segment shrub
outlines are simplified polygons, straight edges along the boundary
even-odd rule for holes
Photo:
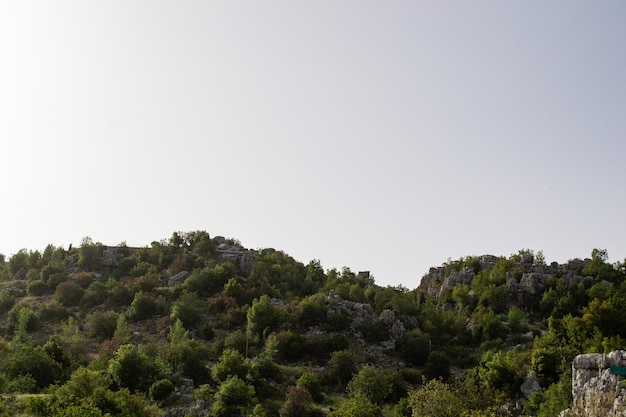
[[[173,383],[167,379],[162,379],[157,381],[150,387],[149,392],[149,397],[154,401],[160,404],[164,403],[174,394],[175,390]]]
[[[87,320],[87,324],[90,336],[96,338],[99,342],[112,338],[116,329],[118,314],[112,311],[97,311],[90,315]]]
[[[153,317],[158,313],[158,308],[155,297],[147,294],[140,290],[135,296],[131,304],[129,312],[129,319],[136,321],[148,319]]]
[[[40,280],[37,280],[30,283],[27,288],[27,292],[29,296],[36,296],[36,297],[45,295],[50,293],[50,289],[48,285],[44,282]]]
[[[84,290],[81,286],[76,283],[72,281],[67,281],[59,284],[56,288],[55,295],[55,299],[61,304],[67,307],[79,306],[78,305],[84,294]]]

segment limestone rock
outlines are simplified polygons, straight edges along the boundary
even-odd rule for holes
[[[168,286],[171,287],[181,284],[182,284],[189,275],[189,271],[181,271],[168,279]]]
[[[118,266],[119,261],[118,260],[117,252],[117,248],[113,247],[105,247],[103,251],[102,258],[101,262],[103,266],[112,267],[114,267]]]
[[[574,407],[578,407],[588,413],[590,408],[598,406],[598,398],[607,400],[610,404],[604,404],[607,409],[608,415],[620,415],[626,408],[626,389],[622,388],[621,383],[623,377],[610,373],[610,366],[626,367],[626,351],[614,351],[607,355],[595,353],[578,355],[572,362],[572,390]]]
[[[526,398],[529,399],[533,393],[538,392],[543,390],[538,379],[534,376],[530,375],[526,377],[526,378],[520,388],[521,391]]]

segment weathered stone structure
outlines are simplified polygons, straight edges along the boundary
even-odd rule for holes
[[[626,351],[621,350],[612,352],[607,355],[598,353],[578,355],[572,362],[572,381],[573,409],[577,415],[582,413],[587,416],[601,415],[616,416],[626,415],[626,388],[622,387],[622,382],[624,378],[611,372],[611,367],[626,367]],[[568,417],[570,410],[566,410],[560,415]]]

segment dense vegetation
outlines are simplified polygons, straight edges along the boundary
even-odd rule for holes
[[[546,264],[542,254],[524,250],[509,257],[469,257],[449,262],[427,274],[419,288],[379,287],[368,273],[353,273],[349,268],[326,270],[315,259],[306,265],[274,249],[247,251],[236,240],[210,237],[205,231],[187,233],[174,233],[171,238],[142,248],[106,247],[86,237],[78,248],[47,247],[42,251],[23,250],[7,259],[0,254],[0,352],[0,415],[45,416],[318,416],[345,417],[390,416],[502,416],[518,415],[555,416],[571,402],[571,359],[581,352],[604,352],[625,348],[626,324],[619,316],[626,306],[625,263],[609,264],[606,251],[594,249],[589,259],[573,260],[566,265]],[[530,374],[545,388],[526,398],[519,389]]]

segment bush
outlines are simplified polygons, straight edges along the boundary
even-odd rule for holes
[[[278,413],[280,417],[304,417],[320,415],[318,409],[314,406],[312,398],[309,392],[304,388],[296,386],[287,387],[286,400]]]
[[[173,383],[167,379],[162,379],[152,384],[149,390],[149,395],[150,399],[160,404],[164,403],[174,394],[175,390]]]
[[[113,337],[116,327],[119,315],[112,311],[97,311],[90,315],[87,320],[87,324],[90,336],[95,338],[101,342],[107,339],[111,339]]]
[[[349,395],[353,397],[362,396],[366,398],[374,404],[381,405],[382,403],[392,391],[393,385],[393,378],[391,373],[368,366],[366,366],[357,373],[348,384],[347,389]]]
[[[85,291],[81,286],[76,283],[72,281],[67,281],[59,284],[56,288],[55,295],[55,299],[61,304],[68,307],[78,306],[80,301],[83,296]]]
[[[256,402],[254,388],[250,385],[246,384],[243,380],[236,376],[233,376],[223,382],[215,395],[215,400],[212,407],[213,414],[217,417],[224,417],[245,414],[248,408]]]
[[[58,304],[53,302],[54,303],[47,304],[42,307],[39,313],[39,317],[42,322],[61,322],[67,320],[70,314],[68,309]]]
[[[156,316],[158,312],[158,308],[156,300],[154,296],[146,294],[142,291],[139,291],[135,296],[131,304],[129,312],[129,319],[136,321],[148,319]]]
[[[0,313],[4,313],[8,311],[14,306],[16,301],[16,297],[7,290],[2,290],[0,293]]]
[[[314,373],[309,370],[305,370],[296,382],[296,385],[305,389],[310,393],[313,399],[317,402],[321,402],[323,399],[322,386],[318,375]]]
[[[333,353],[329,361],[329,366],[330,364],[332,378],[340,385],[346,385],[352,378],[357,371],[355,354],[349,350],[342,350]]]
[[[128,344],[121,346],[115,353],[114,357],[109,363],[109,371],[113,379],[118,386],[127,388],[133,392],[140,392],[147,393],[150,387],[159,377],[161,371],[155,361],[153,356],[149,356],[135,345]]]
[[[44,282],[40,280],[37,280],[30,283],[27,288],[27,292],[29,296],[34,296],[36,297],[45,295],[50,293],[50,289],[48,285]]]

